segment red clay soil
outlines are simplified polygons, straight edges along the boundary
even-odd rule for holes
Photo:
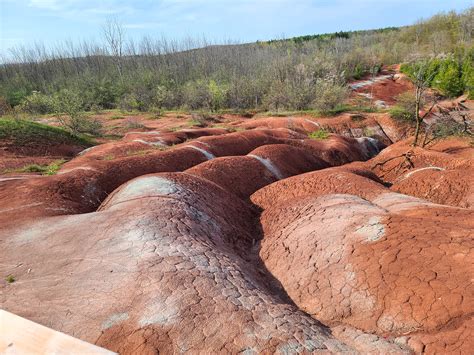
[[[99,160],[111,160],[138,155],[144,155],[169,148],[170,146],[184,142],[188,140],[204,136],[215,135],[221,135],[229,132],[223,129],[191,129],[178,132],[135,132],[127,133],[122,140],[107,143],[87,149],[80,153],[76,159],[63,165],[62,170],[64,172],[82,166],[89,166],[91,162]]]
[[[403,348],[381,338],[371,337],[371,341],[363,340],[358,332],[349,327],[338,332],[351,346],[335,338],[329,329],[294,306],[277,286],[278,282],[261,265],[254,247],[255,238],[254,209],[210,181],[183,173],[165,174],[143,176],[127,183],[112,194],[96,212],[82,215],[50,217],[7,230],[8,238],[0,241],[6,253],[1,268],[13,269],[18,282],[2,286],[2,307],[16,314],[120,353],[226,352],[235,353],[246,351],[265,352],[353,352],[358,349],[397,351],[402,352]]]
[[[373,85],[365,86],[355,90],[355,93],[362,93],[367,95],[371,95],[374,101],[380,100],[389,105],[393,105],[396,104],[396,97],[401,94],[407,92],[415,90],[413,85],[404,74],[395,74],[393,78],[388,78],[384,80],[378,81],[373,83]]]
[[[185,172],[189,174],[206,178],[243,199],[247,199],[250,195],[259,189],[273,182],[287,177],[342,164],[354,161],[365,160],[378,153],[378,150],[369,151],[370,144],[368,140],[356,140],[349,138],[337,136],[333,136],[326,140],[298,140],[290,141],[286,144],[280,144],[262,145],[245,156],[237,156],[214,159],[196,166]]]
[[[376,173],[382,180],[393,184],[390,190],[426,199],[433,202],[454,206],[468,208],[472,207],[474,202],[474,166],[473,162],[474,152],[469,139],[461,138],[452,138],[439,141],[425,149],[419,147],[411,148],[412,139],[399,142],[385,149],[378,156],[362,165]],[[409,160],[403,155],[410,151]]]
[[[266,267],[281,283],[287,293],[297,306],[330,326],[349,325],[365,332],[374,332],[382,336],[396,337],[399,344],[407,344],[415,351],[423,350],[429,353],[452,351],[469,352],[474,345],[472,334],[472,313],[474,309],[474,291],[471,280],[474,268],[472,231],[474,227],[474,211],[432,204],[416,198],[390,192],[381,184],[340,167],[304,174],[275,183],[256,192],[251,200],[264,210],[261,217],[264,237],[261,243],[260,255]]]
[[[92,212],[106,196],[123,183],[138,176],[150,173],[162,172],[183,171],[216,156],[245,155],[262,145],[285,143],[289,141],[300,141],[303,136],[291,131],[284,130],[264,130],[237,132],[223,135],[202,137],[196,140],[165,151],[155,151],[145,155],[136,155],[110,160],[88,160],[85,156],[81,156],[64,165],[62,169],[58,175],[39,179],[27,180],[13,180],[1,181],[0,199],[1,205],[6,207],[1,209],[0,222],[5,225],[43,216]],[[365,143],[353,142],[351,148],[343,143],[338,147],[331,148],[332,155],[344,158],[332,164],[335,165],[355,160],[369,159],[361,153]],[[347,157],[344,153],[338,154],[337,149],[358,152]],[[89,155],[95,150],[100,151],[103,147],[99,146],[93,148]]]
[[[246,129],[265,128],[269,129],[284,128],[306,134],[322,129],[341,135],[355,138],[369,136],[376,138],[387,145],[407,137],[411,130],[409,126],[395,121],[390,118],[388,114],[355,114],[345,113],[334,117],[316,118],[310,116],[296,117],[269,117],[250,119],[237,126]]]
[[[416,148],[411,156],[412,167],[399,167],[410,141],[399,141],[375,156],[385,144],[370,138],[331,135],[320,141],[307,137],[305,118],[297,119],[300,128],[251,118],[245,122],[262,124],[260,128],[230,133],[217,129],[187,130],[183,132],[128,133],[123,140],[95,147],[72,160],[55,176],[0,180],[0,276],[0,308],[122,354],[189,353],[447,353],[468,353],[474,346],[473,325],[474,293],[471,280],[474,270],[473,211],[466,208],[472,205],[472,146],[461,139],[437,142],[428,149]],[[370,126],[380,123],[386,137],[402,135],[389,119],[373,116],[366,119]],[[335,118],[354,130],[359,128],[349,116]],[[9,274],[15,282],[6,282]]]

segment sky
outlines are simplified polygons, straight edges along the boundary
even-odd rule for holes
[[[67,40],[78,41],[101,38],[101,29],[107,18],[115,17],[125,26],[128,37],[137,38],[147,35],[178,39],[186,37],[204,37],[213,41],[233,40],[243,42],[347,30],[369,29],[410,24],[439,12],[452,10],[461,11],[474,5],[474,0],[135,0],[0,0],[0,54],[6,54],[9,48],[20,45],[29,45],[35,42],[40,42],[48,46]]]

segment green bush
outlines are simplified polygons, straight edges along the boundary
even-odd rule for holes
[[[184,105],[192,110],[203,109],[210,109],[212,105],[212,95],[209,89],[209,86],[207,82],[203,80],[196,81],[187,83],[184,88]]]
[[[412,121],[414,117],[414,112],[408,111],[405,109],[399,106],[393,106],[389,111],[390,116],[394,119],[401,121]]]
[[[7,99],[1,96],[0,97],[0,116],[2,116],[8,113],[12,110],[11,106],[9,105]]]
[[[214,80],[211,80],[208,85],[208,87],[210,98],[210,107],[213,112],[215,112],[225,107],[226,103],[227,93],[228,89],[226,86],[217,84]]]
[[[14,107],[20,105],[24,99],[28,96],[28,92],[24,87],[20,89],[8,91],[6,95],[6,99],[8,103],[11,107]]]
[[[263,99],[264,105],[268,110],[276,110],[277,112],[283,109],[287,109],[291,107],[291,95],[286,84],[280,80],[278,78],[272,82],[268,91],[265,95]]]
[[[447,59],[442,62],[438,68],[437,74],[435,75],[431,84],[433,87],[438,89],[445,95],[449,97],[454,97],[458,96],[462,94],[464,90],[464,83],[462,79],[462,74],[461,67],[459,63],[452,59]]]
[[[464,62],[462,69],[462,80],[464,84],[465,88],[465,90],[468,94],[469,95],[469,99],[474,99],[474,49],[471,54],[468,56]]]
[[[450,97],[455,97],[460,95],[466,91],[471,93],[474,79],[472,77],[472,59],[468,56],[462,64],[458,61],[451,57],[444,59],[435,58],[430,60],[425,71],[424,76],[429,79],[428,86],[438,89],[443,95]],[[422,65],[426,65],[425,62],[420,61],[421,62],[401,64],[400,71],[408,75],[409,77],[414,78],[415,74]]]
[[[92,91],[92,101],[90,104],[91,108],[94,105],[98,106],[104,109],[111,109],[116,107],[116,104],[120,96],[120,92],[119,88],[110,81],[100,81],[93,86]]]
[[[54,100],[51,96],[45,95],[39,92],[33,92],[32,94],[26,97],[20,105],[19,108],[22,112],[33,114],[46,114],[55,112],[56,105]]]
[[[94,135],[100,135],[102,130],[102,125],[99,120],[86,117],[82,111],[84,103],[80,94],[73,90],[64,89],[55,94],[55,99],[56,115],[61,125],[70,130],[73,134],[84,133],[88,133]]]
[[[337,106],[342,104],[344,100],[348,97],[349,91],[347,87],[333,82],[330,80],[321,79],[316,82],[315,94],[315,98],[312,104],[313,108],[324,113],[324,112],[328,112],[336,108]]]
[[[411,92],[407,92],[397,95],[396,100],[397,104],[390,109],[389,112],[392,118],[402,121],[411,121],[415,120],[416,108],[416,100],[415,95]],[[419,104],[423,107],[424,100]]]
[[[140,106],[140,104],[137,99],[135,95],[133,93],[129,93],[124,95],[121,99],[119,103],[119,106],[120,110],[125,111],[131,112],[134,111],[139,110]]]

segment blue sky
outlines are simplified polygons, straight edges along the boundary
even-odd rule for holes
[[[226,39],[238,40],[242,42],[300,35],[331,32],[345,30],[367,29],[410,24],[421,18],[425,18],[441,11],[462,10],[474,5],[474,0],[252,0],[76,0],[0,0],[0,52],[4,53],[11,47],[36,41],[51,45],[64,40],[77,40],[99,39],[102,25],[107,17],[115,16],[126,26],[128,36],[138,38],[146,34],[179,39],[186,36],[204,36],[209,39],[218,41]]]

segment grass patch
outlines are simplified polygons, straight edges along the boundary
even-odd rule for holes
[[[43,143],[47,145],[56,144],[72,144],[87,147],[94,145],[95,143],[92,139],[86,136],[81,136],[75,135],[61,128],[50,126],[27,120],[20,120],[0,118],[0,139],[4,140],[8,140],[17,145],[34,145]]]
[[[2,173],[40,173],[43,175],[55,175],[59,171],[61,167],[66,161],[62,159],[54,161],[47,165],[30,164],[18,169],[7,169]]]
[[[317,140],[324,140],[328,138],[330,133],[323,129],[321,129],[308,134],[308,136],[309,138]]]
[[[354,106],[345,104],[341,104],[330,110],[322,112],[319,113],[322,115],[335,116],[341,114],[341,113],[352,112],[374,113],[379,111],[376,107],[370,106]]]
[[[5,279],[7,283],[9,283],[10,284],[15,282],[16,281],[13,275],[8,275]]]
[[[112,120],[124,119],[125,117],[126,116],[118,115],[114,115],[109,118]]]

